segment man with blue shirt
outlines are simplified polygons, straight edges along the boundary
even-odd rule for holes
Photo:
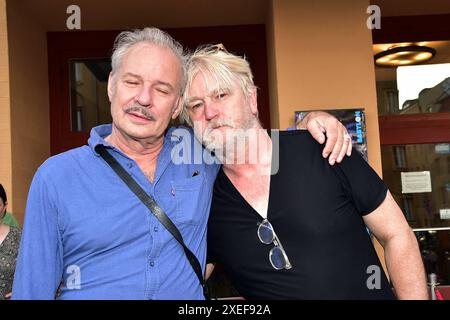
[[[121,33],[116,40],[112,59],[112,70],[108,83],[108,93],[111,104],[112,124],[93,128],[87,145],[52,157],[39,168],[33,180],[28,198],[24,228],[13,288],[13,299],[54,299],[56,291],[63,282],[59,299],[203,299],[202,288],[181,246],[119,178],[96,151],[96,146],[103,145],[107,150],[148,194],[152,196],[181,232],[185,243],[196,256],[204,271],[206,256],[206,228],[211,203],[212,189],[219,165],[194,162],[193,155],[189,163],[177,164],[170,158],[174,148],[203,148],[194,138],[191,128],[184,131],[193,139],[184,139],[172,128],[167,129],[170,121],[178,116],[182,108],[185,82],[185,59],[181,45],[161,30],[146,28],[142,30]],[[332,144],[325,146],[336,155],[346,146],[339,138],[337,150]],[[343,129],[334,122],[328,129],[336,132]],[[321,131],[317,126],[312,128],[320,138]]]

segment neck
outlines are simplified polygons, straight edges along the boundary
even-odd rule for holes
[[[2,220],[0,220],[0,239],[2,234],[3,235],[5,233],[9,232],[10,227],[8,225],[4,224]],[[1,240],[0,242],[1,244]]]
[[[148,162],[149,158],[151,159],[156,159],[163,147],[164,140],[163,136],[158,138],[148,139],[141,139],[133,138],[123,133],[113,125],[111,134],[105,138],[105,141],[122,151],[125,154],[137,162],[140,159],[145,158]]]
[[[162,136],[158,138],[146,139],[139,139],[133,138],[123,133],[113,126],[111,135],[105,138],[106,141],[120,150],[136,162],[140,169],[150,182],[153,182],[156,170],[157,158],[163,147],[164,141],[164,137]]]
[[[248,138],[245,142],[245,155],[243,163],[238,163],[237,157],[234,157],[233,161],[225,161],[223,164],[223,169],[226,174],[237,177],[245,177],[254,176],[255,174],[264,175],[270,175],[272,159],[272,141],[266,130],[262,128],[261,124],[258,122],[250,129],[252,134],[247,135]]]

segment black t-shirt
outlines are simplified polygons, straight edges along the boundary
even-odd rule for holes
[[[391,299],[395,298],[376,253],[365,225],[362,216],[371,213],[385,200],[387,189],[379,177],[364,160],[356,150],[340,164],[330,166],[322,156],[323,146],[317,143],[307,131],[296,131],[279,132],[279,172],[271,176],[268,217],[293,266],[290,270],[275,270],[269,261],[269,252],[273,246],[261,243],[257,235],[258,225],[263,219],[244,199],[221,169],[216,180],[208,229],[208,261],[222,264],[234,285],[241,295],[248,299]]]

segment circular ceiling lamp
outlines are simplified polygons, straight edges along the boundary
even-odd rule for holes
[[[375,55],[374,58],[376,65],[382,67],[393,67],[416,64],[422,63],[429,60],[436,54],[436,50],[432,48],[424,46],[416,45],[409,45],[403,46],[392,47]]]

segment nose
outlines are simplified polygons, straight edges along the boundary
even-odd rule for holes
[[[135,98],[135,99],[139,104],[143,106],[150,107],[152,104],[152,95],[150,86],[149,86],[145,84],[141,86]]]
[[[206,120],[211,120],[218,116],[219,114],[219,110],[218,106],[215,102],[210,99],[206,99],[205,104],[205,110],[204,108],[205,116]]]

